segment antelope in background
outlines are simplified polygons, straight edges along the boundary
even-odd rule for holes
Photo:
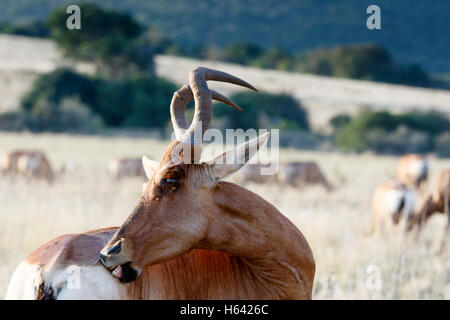
[[[376,231],[383,229],[386,231],[390,231],[401,225],[408,229],[408,222],[414,214],[414,194],[407,186],[397,181],[391,181],[389,182],[385,182],[379,185],[374,192],[372,200],[372,211],[369,234],[372,234]]]
[[[404,184],[410,188],[419,190],[424,192],[428,176],[428,170],[429,168],[428,163],[425,157],[421,155],[415,154],[407,154],[402,156],[398,164],[397,171],[397,179]]]
[[[314,257],[306,239],[293,223],[261,197],[237,185],[221,180],[242,168],[255,153],[267,142],[268,132],[207,162],[199,162],[202,142],[197,133],[203,133],[209,126],[212,115],[212,99],[219,95],[208,88],[206,80],[229,82],[255,90],[249,83],[226,73],[205,68],[198,68],[190,73],[190,86],[184,86],[174,94],[170,107],[172,123],[177,139],[169,144],[160,163],[144,158],[143,165],[150,181],[128,218],[120,228],[107,228],[74,235],[66,235],[53,240],[34,251],[20,264],[13,276],[8,289],[7,298],[70,299],[114,298],[149,299],[311,299],[315,268]],[[68,284],[70,275],[67,271],[71,265],[80,266],[80,288],[72,290]],[[189,127],[184,114],[186,105],[195,99],[195,115]],[[220,95],[222,101],[233,107],[233,101]],[[230,164],[228,159],[237,159]]]
[[[247,164],[233,179],[238,183],[243,184],[251,182],[262,184],[276,183],[290,185],[296,188],[303,188],[309,185],[318,184],[322,186],[328,191],[332,191],[333,187],[327,180],[318,166],[315,162],[290,162],[279,164],[279,168],[277,173],[272,175],[265,175],[261,174],[261,169],[270,167],[270,165],[264,164]]]
[[[4,154],[1,158],[0,165],[2,175],[21,175],[28,178],[39,178],[47,180],[48,182],[52,182],[54,178],[54,172],[50,163],[45,154],[41,151],[19,150],[15,150]]]
[[[321,185],[328,191],[332,191],[333,187],[327,180],[320,169],[316,162],[290,162],[281,165],[280,170],[278,176],[280,182],[291,185],[295,187],[303,187],[307,185],[313,184],[317,184]]]
[[[116,179],[120,179],[126,177],[141,177],[145,178],[146,177],[144,169],[142,164],[142,160],[139,158],[123,158],[117,159],[111,161],[108,165],[108,172],[110,176]]]
[[[444,249],[450,233],[450,168],[439,172],[430,189],[421,203],[416,215],[411,220],[411,227],[417,226],[419,231],[423,225],[430,217],[436,213],[447,214],[447,224],[441,246],[441,251]]]

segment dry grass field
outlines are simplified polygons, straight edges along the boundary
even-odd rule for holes
[[[287,187],[280,190],[277,186],[248,185],[250,189],[264,197],[294,222],[305,235],[312,248],[316,259],[317,269],[314,292],[314,299],[450,299],[450,261],[448,253],[441,255],[436,254],[446,221],[443,216],[436,216],[431,220],[418,240],[410,236],[404,237],[400,234],[363,236],[369,225],[371,193],[377,184],[393,176],[398,158],[376,156],[368,154],[356,155],[288,150],[281,150],[280,160],[316,160],[332,183],[337,186],[337,190],[329,195],[318,186],[302,190]],[[88,136],[13,134],[0,133],[0,153],[15,148],[33,148],[45,150],[56,170],[64,164],[75,169],[60,176],[52,186],[44,182],[4,178],[0,179],[0,262],[0,297],[4,297],[10,277],[18,264],[30,251],[59,234],[79,232],[91,229],[121,224],[128,215],[142,189],[142,180],[132,178],[117,182],[108,177],[106,167],[108,161],[120,156],[140,156],[145,154],[156,159],[160,158],[167,142],[144,138]],[[432,178],[441,168],[450,166],[450,162],[431,158]],[[371,279],[379,270],[381,283],[380,288],[373,288]]]

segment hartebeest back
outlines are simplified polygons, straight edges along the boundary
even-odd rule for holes
[[[144,157],[143,164],[149,179],[149,183],[128,218],[120,228],[93,231],[85,234],[63,236],[38,249],[23,262],[14,275],[8,290],[8,298],[20,298],[27,292],[38,298],[94,298],[184,299],[311,299],[315,269],[315,263],[311,249],[302,233],[274,207],[258,195],[234,184],[221,180],[243,167],[248,161],[268,141],[268,133],[241,145],[207,162],[200,162],[202,135],[208,127],[211,119],[212,106],[211,97],[238,108],[227,98],[207,88],[207,80],[225,81],[254,89],[250,84],[229,74],[205,68],[198,68],[190,73],[190,86],[185,86],[174,94],[171,105],[172,122],[177,139],[169,145],[160,163]],[[64,272],[71,264],[83,267],[81,289],[72,289],[67,285],[69,275],[64,276]],[[189,126],[184,115],[185,105],[195,99],[195,113],[193,123]],[[106,268],[97,262],[99,258]]]

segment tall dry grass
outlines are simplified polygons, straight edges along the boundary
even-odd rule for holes
[[[377,184],[394,176],[397,158],[375,156],[367,154],[359,155],[281,150],[280,160],[317,160],[325,174],[338,187],[334,193],[328,194],[318,186],[300,190],[288,187],[249,185],[250,189],[264,197],[294,222],[305,235],[313,250],[317,264],[314,299],[450,299],[450,261],[447,255],[436,254],[445,224],[444,216],[437,216],[431,220],[418,240],[398,234],[363,236],[369,225],[371,193]],[[43,243],[61,234],[78,232],[101,227],[121,224],[127,216],[141,191],[142,183],[141,179],[126,179],[118,183],[107,176],[106,165],[109,160],[122,156],[140,156],[144,154],[159,160],[167,143],[150,139],[138,138],[53,135],[11,134],[1,133],[0,138],[0,153],[15,148],[34,148],[46,151],[56,170],[63,165],[75,169],[60,176],[52,186],[44,182],[4,178],[0,179],[0,262],[0,298],[5,295],[9,280],[16,266],[28,253]],[[441,168],[450,166],[450,162],[432,158],[431,162],[432,176]],[[380,276],[379,288],[372,286],[378,271]]]

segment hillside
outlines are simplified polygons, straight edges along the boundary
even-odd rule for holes
[[[450,115],[450,91],[428,89],[363,81],[344,79],[260,69],[219,62],[205,61],[169,56],[158,56],[154,59],[157,74],[168,79],[181,86],[186,82],[189,71],[200,65],[226,71],[246,79],[260,90],[276,93],[283,92],[290,94],[301,102],[308,111],[311,124],[316,128],[322,128],[326,126],[330,117],[342,112],[354,114],[363,107],[374,109],[398,112],[417,109],[421,110],[434,109],[439,110]],[[22,95],[31,87],[32,81],[39,73],[48,72],[65,63],[53,42],[49,40],[41,40],[16,36],[0,35],[0,83],[0,96],[5,97],[0,103],[0,113],[18,107]],[[226,94],[229,94],[240,87],[211,82],[210,86]],[[90,70],[87,65],[76,65],[79,70]]]
[[[382,30],[369,30],[365,27],[366,9],[374,1],[362,0],[342,0],[338,2],[329,0],[287,0],[282,2],[275,0],[222,1],[216,0],[203,1],[195,0],[146,1],[124,0],[86,0],[82,2],[95,2],[111,9],[130,12],[141,22],[156,26],[170,37],[188,46],[207,43],[221,46],[231,43],[246,41],[251,41],[265,47],[278,46],[294,51],[303,51],[321,46],[328,47],[340,44],[371,42],[379,43],[390,51],[396,59],[404,63],[419,63],[432,72],[450,72],[450,60],[447,55],[450,50],[450,26],[447,15],[450,10],[450,2],[443,0],[430,1],[422,0],[411,1],[405,0],[388,1],[380,0],[375,3],[382,9]],[[8,21],[18,23],[45,18],[50,11],[65,4],[72,4],[81,2],[70,0],[33,0],[2,0],[0,7],[0,22]]]

